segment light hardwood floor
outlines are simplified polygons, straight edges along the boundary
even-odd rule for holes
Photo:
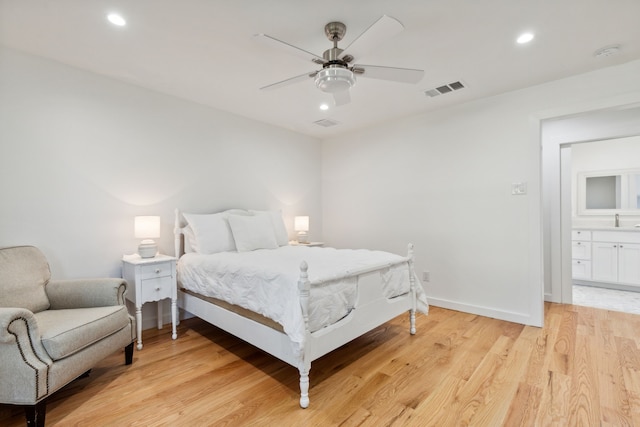
[[[135,352],[132,366],[124,366],[122,353],[114,354],[94,368],[88,378],[79,379],[57,393],[48,401],[47,426],[163,426],[233,426],[244,425],[267,426],[429,426],[555,426],[640,426],[640,316],[578,306],[546,304],[545,328],[529,327],[493,319],[432,307],[429,316],[419,315],[417,336],[409,335],[407,315],[399,317],[311,364],[310,408],[303,410],[298,407],[298,377],[297,370],[197,318],[181,322],[177,341],[172,341],[166,325],[163,331],[144,330],[144,350]],[[23,412],[13,407],[0,405],[0,426],[24,425]]]

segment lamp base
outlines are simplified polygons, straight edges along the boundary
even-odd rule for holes
[[[138,253],[141,258],[151,258],[155,257],[158,251],[157,244],[153,240],[147,239],[142,241],[138,247]]]
[[[297,242],[303,244],[308,244],[309,242],[308,237],[308,233],[303,231],[299,231],[297,234]]]

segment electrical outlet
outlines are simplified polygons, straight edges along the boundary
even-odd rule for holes
[[[423,280],[425,282],[429,282],[430,280],[430,272],[428,271],[423,271],[422,281]]]

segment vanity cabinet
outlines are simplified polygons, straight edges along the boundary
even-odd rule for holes
[[[590,277],[585,273],[581,273],[580,268],[574,268],[573,278],[579,280],[588,280],[596,282],[625,285],[640,286],[640,232],[636,231],[580,230],[585,238],[589,236],[590,242],[583,240],[573,241],[575,251],[573,255],[575,264],[576,257],[585,257],[584,253],[587,249],[585,244],[590,243],[590,255],[589,261],[591,265]]]

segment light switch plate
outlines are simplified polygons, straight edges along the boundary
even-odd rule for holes
[[[527,184],[523,182],[519,182],[515,183],[512,183],[511,190],[512,188],[511,194],[514,195],[525,195],[527,192]]]

